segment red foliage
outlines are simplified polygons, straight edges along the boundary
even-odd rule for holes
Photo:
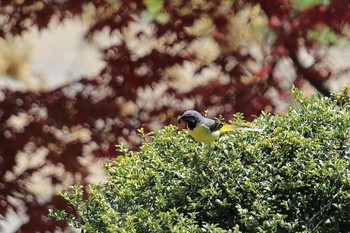
[[[154,22],[155,30],[154,35],[157,39],[165,36],[170,32],[177,36],[175,40],[167,42],[163,48],[153,49],[148,53],[135,59],[125,40],[102,51],[106,65],[98,77],[83,78],[66,86],[43,93],[23,92],[3,90],[4,98],[0,103],[0,212],[3,216],[10,207],[17,209],[8,198],[13,197],[24,202],[30,221],[22,226],[18,232],[38,232],[53,231],[56,227],[65,228],[65,224],[47,221],[46,216],[48,208],[65,209],[66,203],[57,196],[43,203],[27,188],[26,184],[31,176],[48,164],[63,166],[66,171],[73,175],[73,181],[86,185],[89,171],[79,160],[82,156],[85,146],[95,143],[93,154],[100,158],[112,158],[116,156],[115,145],[123,139],[136,149],[139,142],[132,137],[137,128],[144,127],[146,131],[153,129],[150,123],[156,123],[160,126],[175,122],[174,117],[185,109],[180,106],[168,105],[161,102],[166,94],[177,101],[193,98],[196,110],[211,109],[229,119],[234,112],[243,112],[248,120],[265,109],[274,110],[275,106],[267,92],[271,89],[277,90],[277,98],[286,99],[288,91],[283,87],[276,71],[276,65],[281,58],[289,58],[293,64],[298,77],[294,82],[299,86],[301,78],[308,80],[324,95],[329,95],[329,91],[324,84],[331,77],[331,71],[326,72],[321,60],[316,59],[315,65],[304,67],[297,54],[301,47],[305,47],[309,52],[313,50],[318,42],[307,38],[308,30],[327,25],[332,31],[341,35],[343,26],[349,23],[350,14],[346,6],[350,4],[349,0],[334,0],[328,5],[318,5],[299,11],[293,8],[288,0],[277,0],[249,1],[237,0],[230,6],[224,1],[208,1],[203,5],[191,5],[192,1],[164,1],[163,12],[167,13],[169,19],[166,23]],[[11,35],[19,35],[30,27],[46,28],[52,18],[64,19],[81,15],[86,5],[90,4],[97,8],[95,21],[85,36],[90,37],[105,28],[109,29],[111,33],[126,27],[147,8],[142,1],[120,1],[120,8],[110,5],[112,1],[100,0],[78,1],[74,0],[58,1],[36,1],[32,0],[20,1],[5,0],[0,2],[0,37]],[[190,62],[197,65],[194,75],[201,75],[210,65],[201,62],[199,57],[187,49],[190,43],[199,37],[186,30],[203,17],[209,17],[212,22],[211,38],[221,46],[222,52],[212,63],[228,76],[228,82],[220,82],[213,80],[198,85],[188,91],[179,92],[174,86],[169,85],[161,99],[156,99],[152,108],[146,107],[147,99],[144,105],[137,105],[132,112],[125,113],[125,103],[129,101],[135,103],[140,89],[151,88],[162,82],[171,82],[174,77],[165,78],[167,69]],[[242,45],[233,47],[230,33],[231,18],[249,5],[259,4],[267,19],[269,30],[275,35],[263,64],[259,64],[253,54]],[[12,180],[5,176],[17,165],[16,157],[28,144],[47,148],[45,163],[26,170]],[[17,129],[8,123],[10,118],[24,113],[28,122],[22,129]],[[90,133],[86,139],[70,137],[74,130],[87,129]],[[65,176],[52,174],[50,178],[53,185],[63,183]],[[260,68],[254,71],[247,71],[248,62],[257,64]],[[185,47],[180,51],[173,50],[181,42]],[[68,134],[57,136],[57,130]],[[231,64],[233,60],[240,62],[235,65]],[[142,31],[137,37],[143,37]],[[146,67],[145,71],[139,71]]]

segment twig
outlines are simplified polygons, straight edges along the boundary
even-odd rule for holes
[[[316,214],[312,216],[312,218],[308,221],[308,225],[311,225],[314,220],[322,214],[325,210],[329,209],[329,208],[335,199],[337,197],[344,186],[344,183],[340,188],[338,192],[332,196],[332,197],[325,206],[320,209]],[[322,220],[320,220],[315,226],[312,230],[313,233],[315,229],[321,224]]]

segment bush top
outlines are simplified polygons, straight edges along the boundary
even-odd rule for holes
[[[248,232],[289,232],[316,231],[338,232],[350,229],[350,217],[348,213],[350,198],[348,175],[350,148],[350,109],[349,88],[340,94],[335,94],[328,98],[317,95],[304,99],[298,90],[293,90],[298,107],[290,108],[287,114],[273,115],[265,113],[250,123],[243,121],[239,114],[235,115],[236,123],[265,129],[263,133],[240,131],[225,134],[212,144],[199,144],[189,137],[186,130],[179,131],[177,126],[170,125],[162,129],[146,134],[140,129],[139,134],[145,140],[139,152],[130,151],[124,144],[117,147],[125,154],[106,164],[109,177],[104,185],[92,185],[86,200],[82,198],[82,191],[77,187],[64,195],[77,209],[80,221],[70,220],[71,224],[75,224],[88,232]]]

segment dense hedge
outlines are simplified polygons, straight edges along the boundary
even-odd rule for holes
[[[263,133],[238,131],[225,134],[211,146],[210,153],[208,144],[198,144],[189,137],[185,130],[179,131],[177,127],[172,125],[146,135],[140,130],[141,135],[145,140],[139,152],[133,152],[123,145],[118,146],[125,154],[107,164],[109,177],[104,185],[92,185],[87,199],[82,200],[82,191],[77,187],[63,194],[78,210],[79,220],[75,220],[63,212],[51,212],[52,216],[69,219],[70,223],[88,232],[249,232],[339,232],[350,231],[350,191],[349,187],[350,125],[350,87],[341,94],[334,94],[330,99],[315,95],[304,100],[298,91],[294,90],[297,107],[291,108],[286,114],[276,115],[264,114],[250,124],[238,118],[238,124],[245,124],[265,129]]]

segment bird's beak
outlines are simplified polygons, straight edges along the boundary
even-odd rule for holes
[[[177,120],[180,125],[182,121],[182,116],[178,116]]]

